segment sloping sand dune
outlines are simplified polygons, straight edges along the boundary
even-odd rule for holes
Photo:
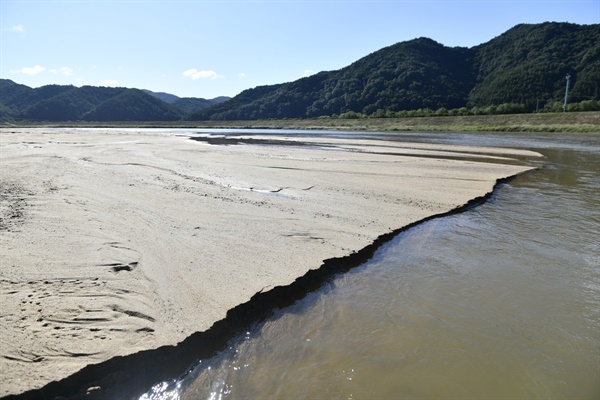
[[[538,154],[524,151],[359,140],[292,138],[285,145],[213,145],[156,130],[8,129],[1,129],[0,210],[0,396],[19,393],[71,375],[88,364],[168,344],[176,344],[194,332],[206,330],[232,308],[249,300],[254,293],[290,283],[328,258],[345,256],[372,243],[378,236],[435,214],[447,212],[491,191],[497,180],[529,170],[512,159],[516,157],[534,157]],[[314,147],[289,146],[291,140],[318,145]]]

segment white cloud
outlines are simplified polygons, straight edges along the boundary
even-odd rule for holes
[[[247,77],[247,74],[242,72],[243,73],[239,73],[238,76],[239,78],[243,78],[242,79]]]
[[[98,82],[99,86],[103,86],[114,87],[118,85],[118,81],[116,80],[106,79],[108,80],[102,80]]]
[[[304,71],[301,77],[307,77],[315,74],[317,72],[313,70],[304,70]]]
[[[71,76],[73,75],[73,71],[71,68],[67,67],[62,67],[58,69],[51,69],[50,72],[54,74],[60,74],[66,76]]]
[[[17,70],[10,70],[11,73],[23,74],[28,75],[36,75],[46,70],[46,68],[39,65],[35,65],[34,67],[22,67],[21,69]]]
[[[21,25],[17,25],[10,28],[10,31],[17,33],[26,33],[26,32],[25,28]]]
[[[184,76],[193,79],[191,80],[196,80],[201,78],[204,79],[214,79],[223,78],[223,76],[218,74],[214,71],[210,70],[201,71],[194,68],[195,69],[190,69],[184,72],[183,73]]]

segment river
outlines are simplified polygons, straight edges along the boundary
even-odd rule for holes
[[[534,399],[600,399],[600,136],[547,133],[525,134],[494,133],[470,134],[448,133],[423,134],[334,132],[322,135],[379,138],[468,145],[499,146],[534,150],[546,156],[537,169],[501,185],[489,201],[466,212],[428,221],[403,233],[379,249],[370,261],[330,280],[327,284],[289,307],[274,310],[272,315],[229,343],[228,348],[209,359],[202,359],[187,375],[154,385],[142,398],[147,399],[368,399]]]

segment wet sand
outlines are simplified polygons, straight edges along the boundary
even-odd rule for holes
[[[350,255],[374,242],[381,235],[436,214],[446,213],[490,192],[498,180],[529,170],[514,159],[538,155],[527,151],[362,140],[291,137],[278,145],[271,136],[265,146],[259,137],[242,138],[239,145],[214,145],[205,137],[195,141],[158,130],[95,130],[15,129],[0,129],[0,300],[0,396],[24,392],[71,375],[87,365],[123,355],[174,344],[224,318],[228,310],[247,301],[256,293],[289,284],[310,270],[319,268],[326,259]]]

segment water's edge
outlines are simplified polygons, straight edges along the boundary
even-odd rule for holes
[[[65,379],[51,382],[41,388],[2,398],[6,400],[39,399],[95,399],[136,398],[145,393],[153,384],[184,376],[201,359],[209,358],[226,348],[230,341],[247,331],[255,324],[268,318],[275,309],[285,308],[322,287],[335,275],[346,272],[367,262],[379,248],[400,234],[423,223],[431,220],[465,212],[488,201],[499,188],[519,175],[519,174],[505,178],[498,179],[490,192],[475,198],[463,205],[447,212],[433,215],[407,225],[380,236],[371,244],[347,256],[324,260],[320,268],[309,271],[289,285],[275,287],[268,291],[256,293],[250,300],[229,310],[225,318],[215,323],[206,331],[194,333],[175,346],[163,346],[155,349],[143,351],[126,356],[119,356],[97,364],[91,364]],[[522,174],[536,170],[536,168],[523,172]]]

